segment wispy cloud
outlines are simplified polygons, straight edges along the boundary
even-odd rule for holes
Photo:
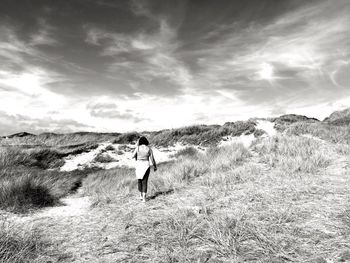
[[[309,99],[309,95],[314,97],[316,89],[320,100],[329,100],[328,92],[330,87],[339,86],[336,76],[339,69],[348,66],[342,62],[350,57],[348,48],[350,39],[348,33],[350,22],[349,12],[350,8],[344,1],[337,8],[333,7],[334,1],[322,1],[308,7],[303,7],[279,17],[267,25],[254,24],[240,31],[227,31],[216,44],[190,51],[196,56],[200,70],[197,76],[209,83],[209,87],[226,89],[235,91],[235,95],[243,99],[248,103],[262,103],[293,94],[295,100]]]
[[[134,112],[135,111],[128,109],[123,110],[125,111],[121,111],[116,104],[110,102],[102,103],[103,102],[92,103],[90,102],[87,106],[87,108],[90,112],[90,114],[92,117],[108,119],[124,120],[137,123],[142,121],[146,121],[148,119],[143,119],[138,116],[140,115]]]
[[[40,133],[49,131],[56,132],[71,132],[79,130],[88,130],[92,128],[91,126],[84,124],[72,119],[55,119],[50,117],[40,118],[32,118],[28,116],[19,114],[13,115],[8,114],[0,110],[0,120],[1,124],[0,129],[0,135],[9,135],[21,131],[25,131],[37,134]]]
[[[57,40],[54,37],[54,32],[55,28],[54,27],[49,25],[43,18],[39,18],[37,23],[39,28],[38,31],[31,36],[31,40],[30,45],[36,46],[40,45],[44,45],[53,46],[59,44]]]
[[[114,78],[127,79],[137,94],[150,91],[144,85],[145,82],[152,82],[160,94],[165,93],[166,95],[166,90],[163,91],[163,85],[168,86],[167,90],[172,94],[175,90],[181,91],[190,88],[191,84],[192,76],[187,66],[178,56],[178,52],[181,45],[177,38],[177,29],[170,26],[166,18],[154,15],[150,11],[147,6],[138,1],[134,1],[132,6],[135,14],[145,16],[157,22],[159,28],[154,32],[148,33],[142,32],[138,32],[131,34],[124,34],[103,30],[99,28],[86,26],[87,36],[86,41],[87,43],[101,47],[101,56],[108,56],[113,58],[114,62],[109,65],[108,71],[113,74]],[[160,84],[157,80],[161,80]]]
[[[214,123],[295,112],[322,118],[332,109],[344,104],[350,96],[348,86],[350,82],[350,5],[347,0],[285,1],[254,0],[242,2],[232,1],[133,1],[116,2],[101,0],[84,5],[80,0],[65,4],[47,1],[45,5],[38,2],[30,5],[37,16],[18,15],[18,8],[14,3],[11,10],[1,10],[0,43],[0,94],[1,98],[0,109],[4,114],[0,122],[9,123],[13,116],[22,116],[15,121],[24,124],[24,128],[32,129],[26,119],[43,120],[42,124],[34,121],[33,125],[55,129],[61,124],[67,126],[67,130],[78,129],[82,126],[65,123],[58,120],[73,120],[90,130],[111,131],[139,130],[167,128],[204,122]],[[58,126],[49,125],[56,120]]]

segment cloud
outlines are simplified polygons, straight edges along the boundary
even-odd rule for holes
[[[0,130],[0,134],[2,136],[20,132],[24,131],[36,134],[49,131],[54,132],[71,132],[79,130],[88,130],[92,128],[91,126],[83,124],[71,119],[53,119],[49,117],[37,119],[22,115],[10,115],[0,110],[0,124],[1,122]]]
[[[145,16],[149,18],[153,18],[154,17],[150,10],[149,6],[149,2],[146,0],[136,1],[138,0],[132,0],[131,2],[130,0],[130,5],[131,9],[135,15],[141,16]]]
[[[33,46],[39,46],[41,45],[54,46],[60,43],[54,38],[54,32],[55,28],[54,27],[49,25],[43,18],[39,18],[38,21],[38,27],[39,27],[38,31],[31,36],[31,40],[30,44]]]
[[[108,119],[112,119],[123,120],[136,123],[143,121],[146,121],[147,119],[140,118],[137,113],[129,109],[127,109],[123,111],[119,110],[116,104],[109,102],[104,103],[102,102],[92,102],[88,103],[87,108],[90,112],[90,114],[92,117]]]
[[[236,95],[247,103],[251,104],[262,103],[270,103],[276,100],[287,102],[287,96],[294,96],[294,100],[308,100],[312,103],[310,99],[327,100],[331,96],[340,95],[334,93],[334,89],[344,94],[347,90],[338,88],[333,84],[337,83],[337,72],[345,67],[340,61],[347,60],[350,56],[348,47],[350,39],[347,33],[349,29],[350,21],[349,13],[350,7],[344,0],[335,7],[333,1],[319,1],[306,6],[301,6],[276,18],[265,24],[254,23],[239,30],[232,28],[228,30],[223,30],[219,26],[217,34],[221,34],[219,40],[209,45],[198,45],[186,52],[189,56],[193,56],[197,61],[197,71],[194,86],[203,89],[203,85],[196,84],[201,82],[208,83],[207,89],[234,90]]]
[[[114,62],[109,65],[108,72],[112,75],[114,79],[124,79],[128,80],[129,85],[134,89],[134,93],[150,93],[157,92],[158,95],[172,95],[187,89],[191,87],[192,75],[184,62],[177,57],[177,52],[180,47],[180,43],[178,42],[176,28],[171,27],[165,18],[153,15],[147,7],[137,2],[134,12],[138,15],[143,15],[150,17],[158,23],[158,29],[154,32],[149,33],[143,32],[137,32],[130,34],[123,34],[104,30],[100,28],[86,26],[86,43],[102,48],[100,55],[113,58]],[[151,83],[152,88],[146,83]]]
[[[121,113],[120,111],[116,110],[105,110],[102,109],[98,110],[91,110],[90,112],[91,116],[100,118],[117,119],[125,120],[135,122],[140,122],[145,120],[136,116],[131,113],[125,112],[127,113]]]
[[[270,0],[230,1],[126,1],[93,0],[64,3],[42,1],[25,5],[25,9],[19,10],[17,1],[13,1],[6,6],[0,4],[1,23],[0,30],[0,110],[9,116],[19,116],[23,119],[52,121],[73,120],[97,131],[120,131],[168,128],[203,122],[210,123],[220,123],[257,116],[263,117],[290,112],[311,113],[318,117],[325,114],[322,107],[328,110],[337,106],[338,99],[350,97],[348,86],[350,82],[350,38],[348,33],[350,28],[350,6],[347,0],[318,0],[302,1],[296,0],[274,1]],[[49,130],[59,127],[32,121]],[[67,129],[78,129],[82,126],[66,124]],[[9,117],[2,117],[3,122],[9,123]]]

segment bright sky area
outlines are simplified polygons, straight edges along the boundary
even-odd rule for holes
[[[253,117],[266,117],[294,113],[322,119],[334,111],[350,106],[350,2],[346,0],[248,0],[244,1],[222,0],[151,0],[119,1],[105,0],[37,1],[3,0],[0,4],[0,134],[4,135],[25,130],[34,133],[46,132],[97,131],[103,132],[155,130],[197,124],[221,124],[227,121],[243,120]]]

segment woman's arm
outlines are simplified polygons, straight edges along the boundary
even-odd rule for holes
[[[157,166],[153,153],[152,149],[150,147],[150,158],[154,168],[154,172],[155,171],[157,170]]]
[[[132,155],[132,159],[135,158],[133,159],[137,160],[137,147],[136,147]]]
[[[139,138],[136,143],[136,147],[133,153],[132,158],[133,160],[133,157],[136,161],[137,159],[137,155],[139,144]]]

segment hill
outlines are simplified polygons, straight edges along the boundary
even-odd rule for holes
[[[271,118],[271,122],[272,120],[275,124],[275,128],[280,131],[283,131],[291,125],[291,124],[296,123],[302,122],[311,123],[315,123],[319,122],[319,120],[315,118],[310,118],[303,115],[289,114],[285,114],[287,115],[283,115],[276,118]]]
[[[333,125],[339,125],[337,126],[349,125],[350,123],[350,108],[347,108],[347,109],[340,111],[333,112],[330,116],[324,119],[324,122]]]
[[[176,145],[177,143],[193,145],[209,146],[218,144],[223,137],[231,136],[235,137],[243,135],[253,134],[257,137],[262,135],[265,132],[257,130],[257,123],[260,119],[251,119],[247,121],[226,122],[222,125],[195,125],[171,129],[166,129],[158,131],[131,132],[123,133],[108,133],[86,132],[79,132],[63,134],[51,133],[43,133],[36,136],[25,132],[19,133],[15,135],[7,136],[7,138],[13,139],[8,141],[2,140],[0,144],[33,145],[43,145],[47,146],[80,144],[89,142],[92,143],[99,143],[110,140],[116,143],[123,144],[134,143],[142,135],[146,135],[150,140],[154,146],[164,147]],[[284,130],[292,124],[298,122],[319,122],[314,118],[310,118],[300,115],[289,114],[274,118],[267,119],[274,123],[276,129],[280,131]]]
[[[30,136],[34,136],[36,135],[26,132],[20,132],[18,133],[17,133],[6,136],[8,138],[18,138]]]
[[[127,158],[132,165],[131,153],[139,133],[109,134],[89,133],[57,134],[17,137],[1,141],[0,154],[0,218],[4,218],[0,232],[0,262],[8,263],[51,262],[153,262],[157,263],[184,262],[282,262],[350,262],[350,253],[348,237],[350,232],[349,194],[350,180],[350,135],[348,127],[333,125],[300,115],[285,115],[268,120],[254,119],[241,122],[229,122],[222,125],[199,125],[145,133],[155,145],[154,154],[159,162],[158,171],[151,173],[147,203],[139,202],[134,171],[131,167],[110,165],[121,163]],[[162,163],[161,150],[173,158]],[[63,164],[74,164],[77,169],[61,169]],[[87,159],[102,166],[81,165]],[[243,143],[246,139],[250,140],[248,145]]]

